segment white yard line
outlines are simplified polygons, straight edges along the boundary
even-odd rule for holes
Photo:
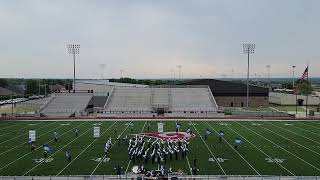
[[[320,156],[320,153],[317,152],[305,146],[298,143],[293,140],[282,135],[278,133],[268,129],[264,127],[260,126],[262,128],[279,136],[296,144],[314,153]]]
[[[187,155],[186,158],[187,162],[190,172],[191,176],[193,176],[193,175],[190,163]],[[177,122],[175,119],[175,124],[177,124]],[[193,123],[190,121],[193,125],[195,123]],[[179,129],[179,131],[180,131],[180,130]]]
[[[312,127],[318,130],[320,130],[320,128],[318,127],[313,126],[305,124],[301,122],[299,122],[310,127]],[[315,124],[319,126],[320,124],[313,122],[309,122]]]
[[[193,174],[192,171],[188,157],[187,155],[186,157],[189,168],[191,176],[192,178]]]
[[[11,131],[4,134],[1,134],[0,137],[5,135],[10,134],[16,131],[21,131],[19,130],[28,129],[26,128],[30,127],[30,128],[34,126],[29,126],[26,125],[18,129],[14,130]],[[40,124],[43,122],[38,123]],[[19,122],[18,124],[20,125]],[[1,128],[0,131],[2,130]],[[38,125],[38,124],[37,123],[37,125]]]
[[[14,149],[22,145],[26,144],[26,142],[24,142],[22,143],[17,145],[13,147],[12,148],[5,151],[1,153],[0,152],[0,156],[1,156],[6,153],[9,152]],[[42,134],[37,137],[38,138],[39,138],[55,130],[57,130],[63,127],[64,126],[61,126],[57,128]]]
[[[131,159],[130,159],[127,165],[125,172],[126,175],[127,173],[127,171],[130,165],[131,161]],[[140,133],[142,133],[144,130],[145,126],[147,122],[147,120],[146,120],[142,129]]]
[[[238,134],[238,135],[249,143],[263,154],[269,158],[272,159],[274,159],[262,150],[256,146],[251,142],[243,136],[231,128],[232,127],[226,126],[228,128],[235,133]],[[295,176],[295,174],[293,173],[281,164],[276,161],[277,164],[282,168],[292,175]]]
[[[247,161],[238,151],[234,149],[232,145],[223,137],[224,138],[222,138],[235,153],[239,155],[240,158],[248,164],[246,165],[249,165],[250,166],[252,170],[254,170],[256,174],[260,176],[261,174]],[[219,135],[219,132],[217,131],[206,121],[207,125],[212,129]]]
[[[24,133],[18,136],[16,136],[13,138],[7,140],[0,143],[0,145],[7,142],[20,137],[27,135],[29,132],[25,133]],[[54,122],[52,123],[47,123],[47,125],[37,128],[33,128],[31,129],[38,130],[44,128],[55,123],[56,123],[58,122]]]
[[[296,126],[292,126],[298,128],[305,131],[309,132],[318,136],[320,136],[320,134],[318,133],[316,133],[311,130],[306,129]],[[307,124],[299,123],[305,125]],[[307,125],[310,127],[311,127],[313,126]]]
[[[30,152],[28,153],[27,153],[15,160],[11,162],[0,168],[0,171],[5,168],[19,160],[25,157],[30,154],[32,153]],[[71,129],[61,134],[61,136],[62,136],[67,133],[73,130],[73,128],[71,128]],[[44,147],[40,146],[39,147],[35,149],[35,151],[41,148],[42,148]],[[79,124],[81,125],[75,126],[78,127],[80,126],[84,123]],[[47,142],[50,143],[52,140],[53,142],[53,139]],[[61,127],[63,127],[62,125]]]
[[[21,123],[17,123],[11,126],[8,126],[4,128],[1,128],[0,131],[4,130],[5,129],[12,128],[18,126],[19,126],[23,123],[19,124]],[[27,127],[24,126],[18,129],[16,130],[19,130]],[[1,134],[0,136],[6,135],[5,134]],[[10,133],[13,131],[9,132]],[[5,133],[7,134],[9,133]],[[40,123],[39,122],[39,124],[40,124]]]
[[[314,140],[304,136],[298,133],[296,133],[290,130],[284,128],[280,126],[275,125],[271,123],[268,124],[272,124],[270,125],[277,127],[286,131],[294,134],[309,140],[315,143],[320,145],[320,142],[318,142]],[[295,127],[297,126],[293,126],[291,127]],[[300,128],[303,130],[305,129]],[[307,131],[309,130],[304,130]]]
[[[103,161],[106,156],[105,154],[98,164],[91,173],[90,175],[90,179],[94,173],[98,168]],[[126,126],[126,127],[122,132],[119,137],[120,138],[124,132],[125,132],[129,125]],[[112,145],[114,146],[118,141],[117,141]]]
[[[301,158],[289,151],[279,145],[265,137],[245,126],[238,122],[235,123],[237,123],[241,126],[247,129],[257,135],[261,137],[271,143],[275,145],[286,152],[290,154],[296,158],[300,160],[305,163],[314,168],[320,172],[320,168],[317,167],[313,165],[305,160]]]
[[[92,129],[91,127],[89,128],[87,129],[89,130],[87,130],[79,136],[74,139],[68,143],[58,150],[54,152],[54,153],[47,157],[49,158],[53,156],[64,148],[66,147],[82,136],[88,132],[88,131]],[[37,164],[37,165],[30,169],[26,172],[22,175],[25,176],[36,168],[41,165],[44,161],[41,162]],[[85,122],[81,124],[81,125],[85,123]]]
[[[192,125],[197,132],[207,148],[211,154],[215,161],[218,165],[224,174],[224,175],[228,175],[226,173],[220,164],[215,156],[212,152],[211,150],[205,141],[202,137],[198,130],[196,128],[192,122]]]
[[[79,157],[95,142],[99,139],[94,139],[94,141],[93,141],[88,145],[87,146],[84,150],[83,150],[69,163],[60,171],[58,171],[60,172],[55,175],[58,176],[68,167]],[[104,131],[101,135],[101,136],[105,133],[119,121],[117,121],[115,122]]]

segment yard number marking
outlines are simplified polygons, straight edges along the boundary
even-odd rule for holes
[[[225,123],[220,123],[220,125],[225,126],[229,125],[231,124]]]
[[[110,161],[110,158],[103,157],[103,158],[90,159],[96,162],[101,162],[99,161],[104,162],[105,162],[105,163]]]
[[[284,162],[285,160],[286,159],[275,158],[271,159],[273,158],[265,158],[265,160],[269,163],[280,163],[280,164]]]
[[[41,159],[32,159],[37,163],[43,163],[41,162],[49,163],[53,161],[55,159],[53,158],[45,158],[47,159],[43,158],[39,158]]]
[[[223,162],[229,159],[220,158],[216,158],[218,162],[222,163]],[[208,161],[213,162],[215,162],[214,158],[209,158]]]

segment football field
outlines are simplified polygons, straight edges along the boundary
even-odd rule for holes
[[[128,154],[128,143],[122,139],[126,137],[131,138],[138,134],[145,134],[145,141],[151,138],[151,142],[156,141],[152,137],[175,139],[176,121],[164,121],[164,132],[161,136],[157,136],[159,120],[134,120],[133,122],[120,120],[108,121],[87,120],[71,121],[0,121],[0,176],[31,176],[94,175],[113,175],[117,174],[115,167],[121,167],[122,174],[131,174],[134,166],[143,165],[147,170],[158,169],[157,161],[153,164],[150,159],[147,163],[144,161],[130,160]],[[203,175],[256,175],[295,176],[311,176],[320,175],[320,121],[230,121],[226,120],[204,121],[177,121],[181,124],[180,132],[186,132],[189,127],[193,133],[189,140],[187,157],[183,158],[179,153],[178,159],[175,158],[160,162],[167,167],[171,167],[173,171],[193,175],[194,173],[191,169],[195,164],[198,170],[196,174]],[[31,153],[31,147],[28,143],[29,130],[36,130],[35,150]],[[113,144],[108,154],[105,155],[104,147],[110,136]],[[47,144],[54,149],[44,158],[43,144]],[[101,138],[93,138],[93,127],[100,127]],[[243,142],[235,150],[234,146],[236,137]],[[66,150],[72,153],[71,163],[66,157]],[[224,131],[225,135],[219,143],[219,130]],[[58,142],[54,141],[53,131],[58,132]],[[75,136],[75,128],[79,128],[79,135]],[[212,131],[211,135],[207,134],[207,130]],[[116,140],[120,135],[120,141]]]

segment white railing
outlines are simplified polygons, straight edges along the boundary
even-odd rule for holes
[[[218,111],[218,106],[213,95],[211,90],[209,86],[207,86],[208,89],[212,99],[211,99],[216,107]]]
[[[55,97],[54,93],[53,95],[52,93],[51,95],[47,101],[42,105],[41,105],[39,109],[39,114],[43,109],[44,111],[45,106],[46,108],[48,104],[52,102]]]
[[[107,99],[103,108],[104,109],[105,109],[109,101],[109,100],[113,94],[113,92],[115,88],[115,86],[113,86],[112,90],[111,90]]]

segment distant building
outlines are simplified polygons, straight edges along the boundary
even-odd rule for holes
[[[296,103],[297,101],[297,105],[302,106],[302,105],[306,105],[306,96],[302,95],[298,95],[286,93],[270,92],[269,95],[269,102],[273,104],[280,105],[296,105]],[[320,98],[319,96],[309,95],[308,98],[308,105],[319,105],[320,103]]]
[[[178,84],[185,85],[208,85],[219,107],[221,106],[226,107],[246,107],[247,88],[246,84],[235,82],[218,80],[214,79],[195,79],[193,80],[189,80]],[[269,102],[268,101],[268,97],[269,89],[261,87],[255,86],[250,85],[249,90],[249,106],[252,107],[268,106]]]
[[[9,96],[13,95],[14,96],[18,94],[14,92],[13,92],[10,90],[6,88],[0,87],[0,96]]]

